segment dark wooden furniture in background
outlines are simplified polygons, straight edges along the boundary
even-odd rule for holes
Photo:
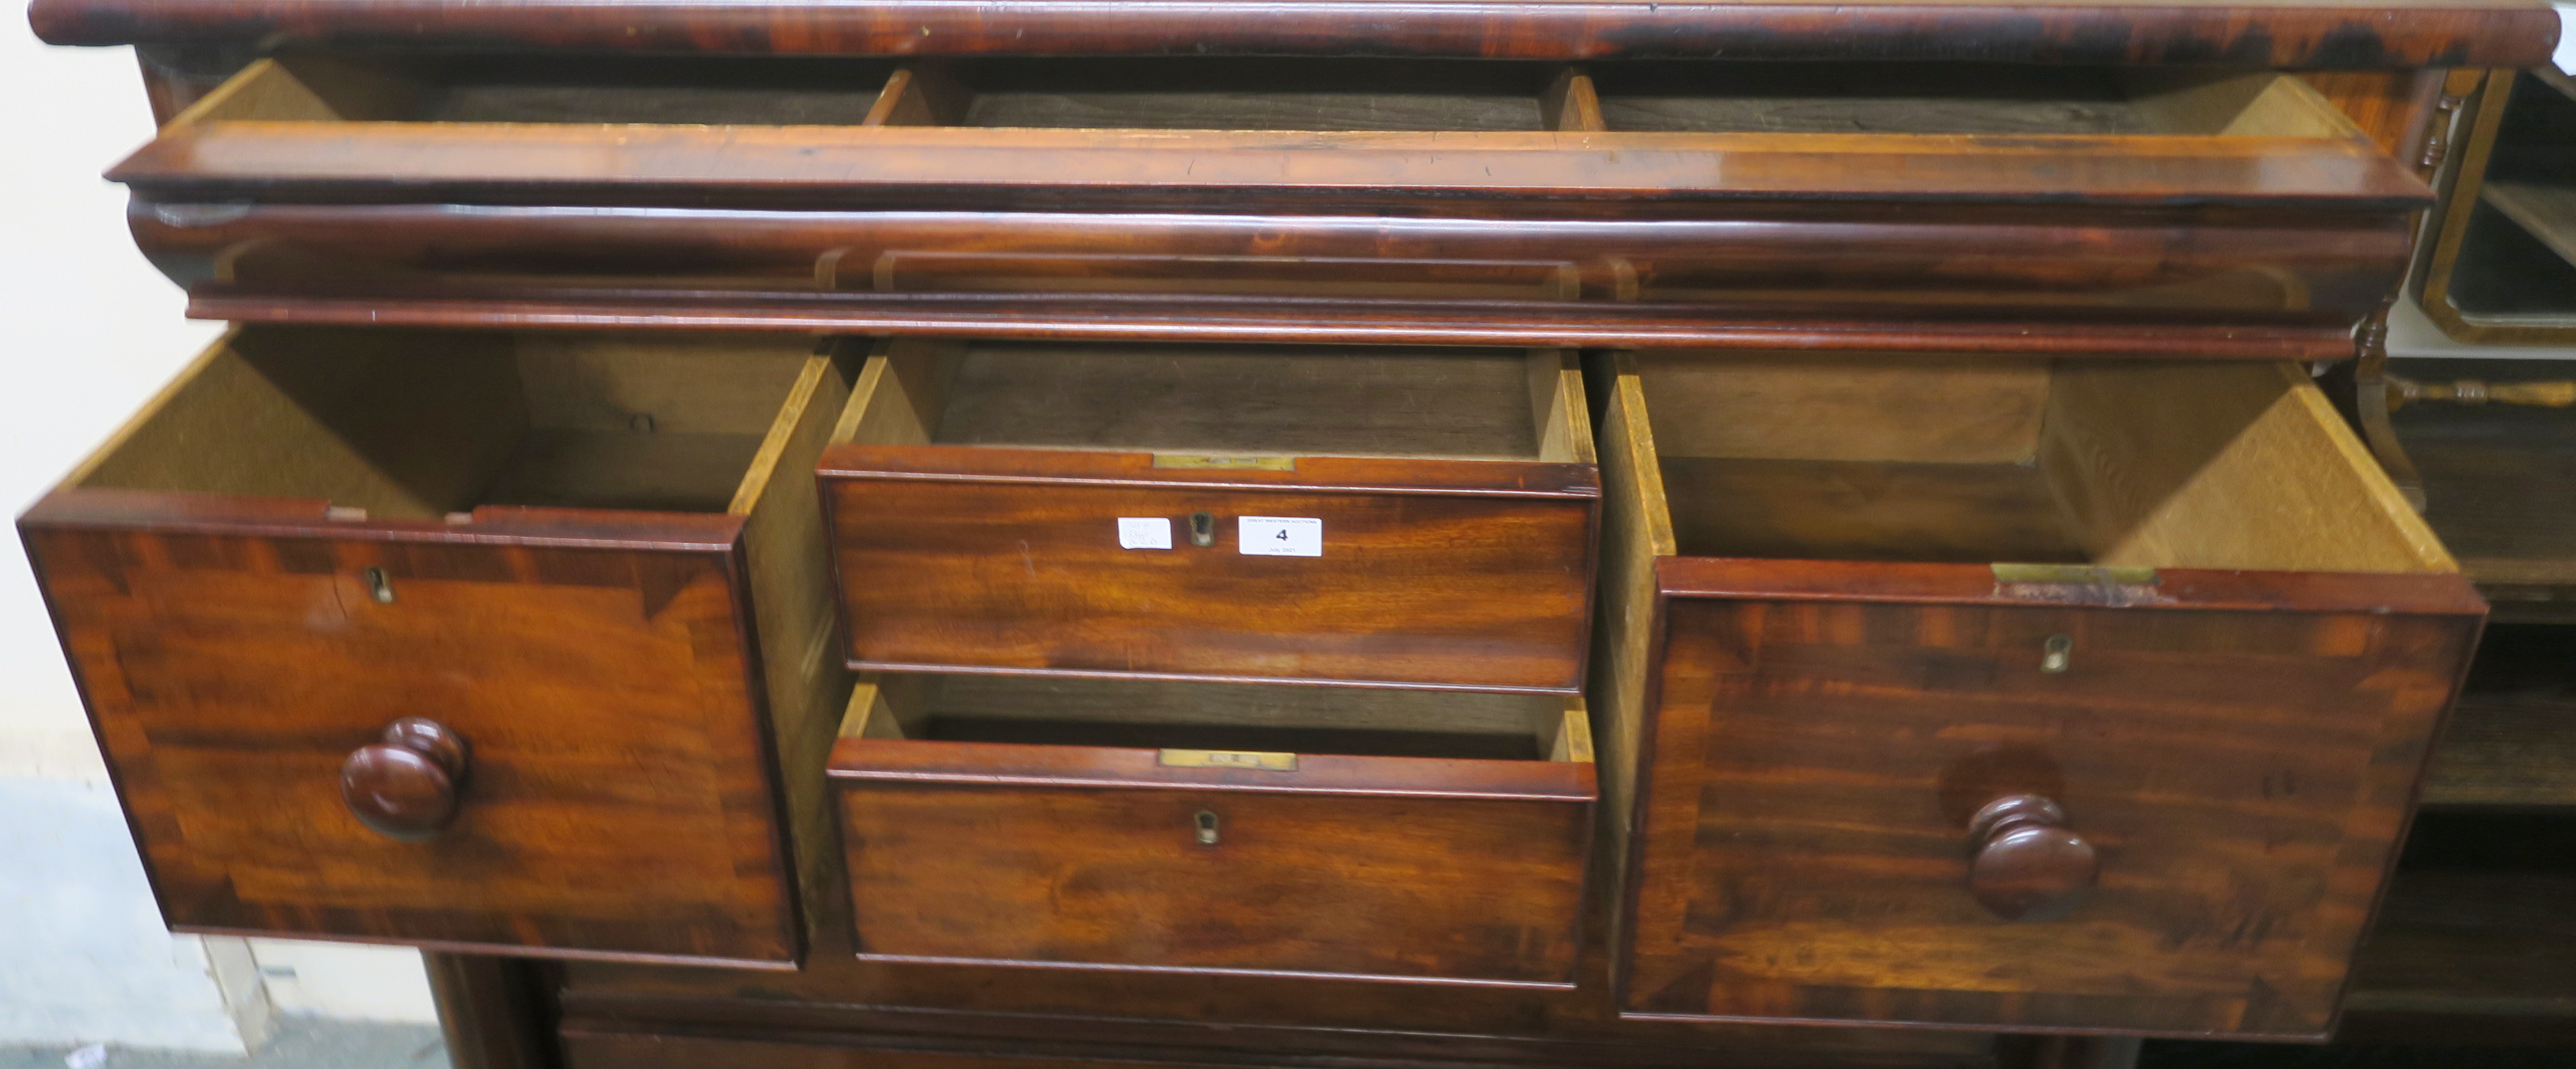
[[[22,522],[172,923],[402,942],[546,959],[432,958],[459,1059],[476,1066],[2049,1066],[2121,1065],[2145,1035],[2316,1037],[2328,1032],[2486,606],[2297,364],[2362,356],[2408,262],[2451,72],[2537,63],[2555,20],[2539,3],[1841,5],[1183,0],[1113,6],[420,0],[38,0],[31,18],[49,41],[138,45],[162,132],[119,166],[136,239],[205,316],[250,323]],[[1245,516],[1319,523],[1319,557],[1245,554]],[[1171,550],[1119,541],[1119,519],[1166,521]]]
[[[2356,1039],[2478,1045],[2576,1045],[2576,986],[2566,965],[2576,951],[2576,887],[2566,860],[2576,837],[2576,407],[2576,364],[2556,360],[2427,358],[2392,362],[2416,394],[2451,394],[2405,402],[2391,415],[2396,436],[2423,475],[2427,522],[2440,532],[2493,609],[2493,618],[2427,774],[2416,831],[2395,875],[2373,941],[2357,961],[2345,1031]]]
[[[2444,200],[2421,251],[2422,264],[2414,283],[2417,297],[2431,321],[2460,342],[2497,345],[2576,345],[2576,78],[2547,65],[2522,71],[2494,70],[2462,95],[2461,144],[2445,175]]]

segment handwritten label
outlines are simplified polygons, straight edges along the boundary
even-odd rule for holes
[[[1133,550],[1138,549],[1168,550],[1173,548],[1171,521],[1162,517],[1120,517],[1116,520],[1120,548]]]
[[[1245,516],[1238,519],[1239,553],[1247,555],[1322,557],[1322,526],[1319,518],[1298,518]]]

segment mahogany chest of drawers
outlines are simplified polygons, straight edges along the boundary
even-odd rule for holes
[[[488,3],[477,0],[38,0],[32,18],[50,41],[138,45],[162,129],[116,167],[137,241],[205,316],[241,323],[20,522],[171,926],[428,946],[462,1063],[492,1065],[2112,1065],[2142,1036],[2320,1038],[2330,1033],[2487,607],[2312,374],[2372,351],[2410,255],[2445,72],[2533,62],[2552,41],[2544,6],[1429,3]]]

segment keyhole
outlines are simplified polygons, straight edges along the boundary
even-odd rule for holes
[[[2043,646],[2042,672],[2051,674],[2067,672],[2071,664],[2072,637],[2065,635],[2055,635],[2046,639]]]
[[[372,598],[378,603],[389,604],[395,602],[395,595],[388,578],[382,568],[370,566],[364,569],[362,576]]]
[[[1189,518],[1190,536],[1193,545],[1204,547],[1212,545],[1214,540],[1214,519],[1211,513],[1202,511],[1193,513]]]
[[[1195,816],[1196,835],[1197,841],[1203,845],[1213,845],[1219,843],[1219,817],[1211,811],[1201,810]]]

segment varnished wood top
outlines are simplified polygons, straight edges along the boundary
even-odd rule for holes
[[[1400,54],[1565,59],[1641,56],[1753,59],[1936,59],[2076,63],[2206,63],[2333,68],[2440,66],[2524,67],[2547,62],[2557,22],[2545,3],[2508,0],[2276,2],[2261,0],[2166,0],[2138,2],[1697,3],[1641,3],[1612,0],[1175,0],[1115,4],[1051,1],[861,0],[828,3],[772,0],[35,0],[30,21],[52,43],[104,45],[144,42],[333,40],[452,47],[532,46],[656,50],[916,55],[1118,53]]]
[[[1998,582],[1990,567],[1970,564],[1886,562],[1836,562],[1827,582],[1817,583],[1811,562],[1744,559],[1680,557],[1657,560],[1655,573],[1662,593],[1668,597],[1941,604],[2030,604],[2115,605],[2134,609],[2259,610],[2294,605],[2306,611],[2425,615],[2482,615],[2488,609],[2465,578],[2455,573],[2395,574],[2158,569],[2156,583],[2135,590],[2097,589],[2078,584],[2035,584],[2015,589]]]
[[[868,208],[1023,207],[1041,210],[1136,205],[1167,211],[1196,200],[1288,211],[1469,201],[1568,208],[1568,202],[1657,202],[1666,212],[1694,202],[1776,198],[1955,200],[2081,199],[2089,203],[2422,206],[2430,190],[2367,143],[2303,138],[2175,136],[2085,139],[1915,135],[1626,133],[1620,134],[1005,130],[923,127],[678,127],[278,122],[215,122],[174,127],[108,173],[156,199],[382,200],[393,183],[408,197],[436,195],[453,203],[660,204]]]
[[[474,508],[469,522],[335,516],[327,500],[270,498],[84,487],[75,493],[58,492],[39,500],[21,516],[22,526],[37,527],[113,524],[164,534],[221,533],[279,537],[310,536],[320,532],[344,540],[396,539],[456,545],[509,545],[530,547],[710,551],[729,549],[738,541],[743,522],[739,517],[715,514],[658,513],[487,505]]]

